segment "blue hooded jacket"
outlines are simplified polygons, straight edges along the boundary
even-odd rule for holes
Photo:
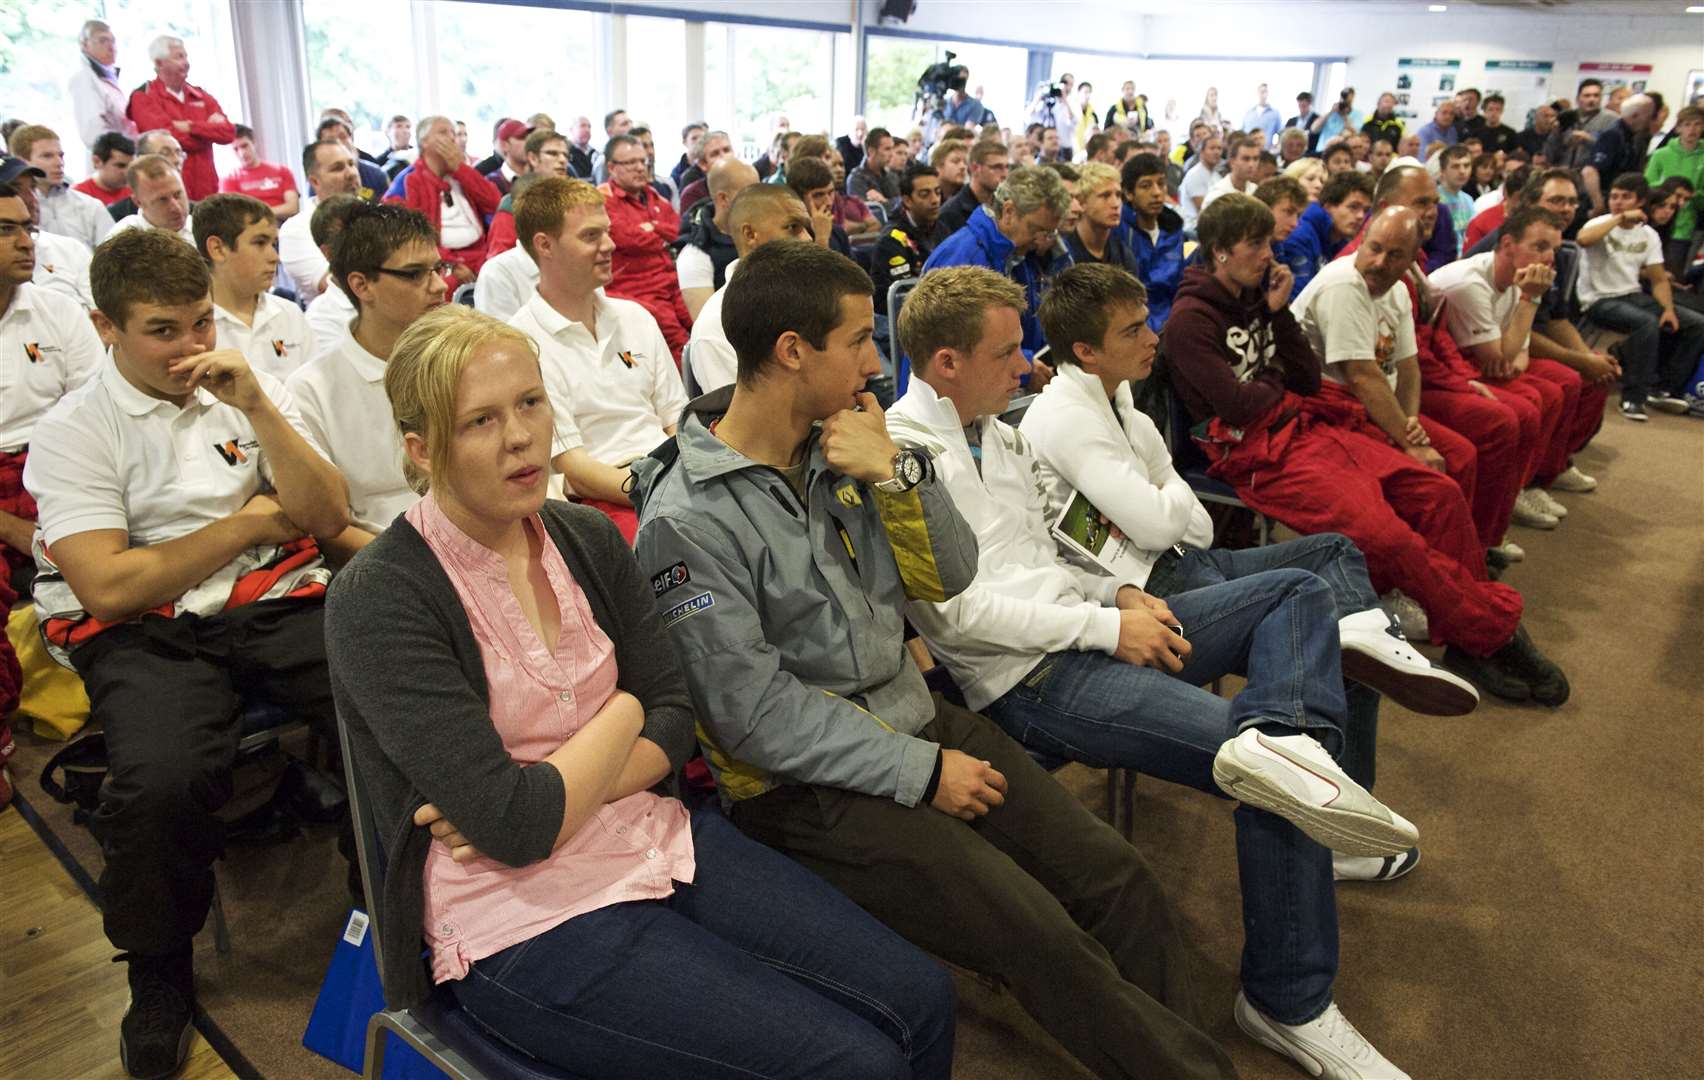
[[[923,274],[939,268],[966,265],[983,266],[1006,276],[1025,288],[1028,305],[1021,319],[1024,332],[1023,349],[1026,356],[1032,356],[1046,344],[1037,316],[1040,300],[1051,284],[1051,278],[1073,264],[1069,252],[1059,243],[1050,254],[1018,253],[1013,243],[1002,234],[986,206],[972,214],[964,226],[941,242],[925,262]]]
[[[1343,247],[1343,243],[1332,240],[1332,220],[1322,204],[1314,203],[1304,211],[1292,232],[1277,248],[1277,258],[1291,269],[1294,276],[1292,299],[1296,297],[1317,272]]]
[[[1134,212],[1127,203],[1122,207],[1120,230],[1129,249],[1134,253],[1138,266],[1138,275],[1148,292],[1148,327],[1158,334],[1169,315],[1173,300],[1185,269],[1183,253],[1183,218],[1169,207],[1162,208],[1157,218],[1158,238],[1152,241],[1138,223]]]

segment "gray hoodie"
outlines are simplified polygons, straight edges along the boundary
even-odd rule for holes
[[[941,602],[966,588],[977,570],[977,541],[940,483],[932,476],[904,495],[886,495],[829,469],[814,433],[809,442],[804,505],[778,471],[753,462],[721,441],[706,427],[732,400],[730,387],[691,402],[672,441],[633,466],[641,524],[634,547],[687,676],[706,748],[725,801],[748,799],[789,781],[841,788],[916,805],[931,779],[939,747],[915,735],[935,716],[929,691],[903,643],[903,606],[907,598]]]

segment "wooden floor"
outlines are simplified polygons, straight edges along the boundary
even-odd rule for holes
[[[15,808],[0,810],[0,1019],[5,1031],[0,1041],[0,1080],[54,1080],[64,1078],[124,1080],[125,1074],[118,1057],[118,1027],[128,1001],[125,965],[110,962],[115,952],[102,931],[101,915]],[[234,1077],[234,1073],[198,1033],[181,1077],[190,1080]]]

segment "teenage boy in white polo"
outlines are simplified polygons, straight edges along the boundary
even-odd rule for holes
[[[548,386],[553,369],[566,387],[561,394],[551,388],[556,411],[569,416],[583,444],[565,460],[564,475],[574,494],[612,517],[631,544],[638,525],[625,487],[629,463],[648,454],[675,431],[675,424],[688,400],[666,340],[649,312],[636,302],[603,296],[599,290],[611,280],[614,245],[603,195],[586,181],[552,177],[531,187],[515,212],[519,239],[536,260],[541,275],[536,291],[510,322],[538,343]]]
[[[404,477],[402,444],[383,385],[386,364],[397,338],[419,316],[445,302],[446,289],[435,229],[421,213],[398,206],[358,203],[349,213],[330,260],[331,290],[343,292],[358,313],[335,342],[290,377],[287,386],[298,407],[303,433],[323,449],[348,482],[351,525],[325,544],[329,556],[347,561],[419,498]]]
[[[217,348],[241,352],[251,367],[283,380],[313,356],[313,337],[301,307],[270,292],[278,269],[278,225],[270,206],[251,196],[233,193],[212,195],[197,205],[193,226],[196,247],[210,268]]]
[[[304,720],[328,725],[334,717],[321,629],[325,571],[313,537],[336,535],[348,524],[346,487],[335,469],[297,431],[294,407],[282,383],[252,368],[235,350],[217,350],[208,267],[193,248],[168,232],[139,228],[114,234],[96,252],[91,269],[95,327],[112,354],[93,378],[61,399],[36,425],[23,480],[40,507],[35,602],[49,646],[80,672],[106,741],[110,767],[94,822],[106,856],[100,884],[106,934],[128,962],[131,1003],[121,1025],[120,1056],[132,1077],[158,1077],[176,1070],[187,1053],[194,1002],[190,944],[208,913],[222,834],[214,813],[230,794],[240,715],[246,703],[265,700]]]
[[[34,565],[30,552],[37,510],[21,480],[34,427],[41,416],[64,395],[84,382],[98,368],[104,350],[80,305],[31,282],[36,269],[35,226],[18,185],[0,182],[0,387],[0,516],[0,570],[18,586],[25,586]]]

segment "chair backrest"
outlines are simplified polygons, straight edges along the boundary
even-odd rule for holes
[[[1000,414],[1000,419],[1009,425],[1015,427],[1019,426],[1030,405],[1038,398],[1039,394],[1031,393],[1012,398],[1008,403],[1007,409]]]
[[[888,288],[887,305],[889,331],[890,369],[894,372],[895,398],[904,396],[909,381],[910,366],[899,341],[898,327],[900,310],[906,296],[918,285],[919,277],[908,277],[893,281]]]
[[[689,342],[682,346],[680,362],[680,372],[685,390],[689,400],[699,397],[703,391],[692,370],[690,362],[691,347]]]
[[[382,981],[384,965],[381,949],[382,936],[379,932],[384,880],[383,856],[379,835],[365,787],[360,774],[347,725],[339,714],[337,724],[345,775],[348,801],[363,886],[367,900],[367,910],[376,966]]]
[[[452,296],[452,302],[471,307],[475,306],[475,283],[469,282],[457,286]]]

